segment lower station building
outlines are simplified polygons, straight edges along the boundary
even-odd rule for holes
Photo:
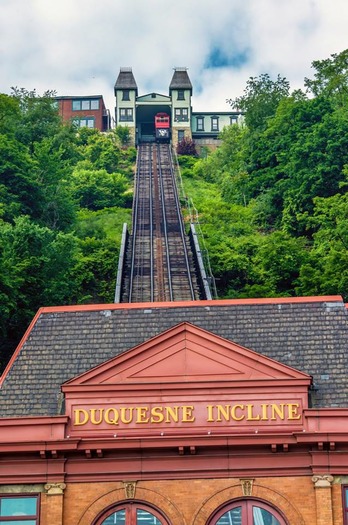
[[[346,306],[338,296],[298,298],[200,301],[177,303],[160,303],[93,305],[42,308],[36,315],[1,378],[0,459],[0,525],[340,525],[348,523],[348,450],[347,353],[348,331]]]

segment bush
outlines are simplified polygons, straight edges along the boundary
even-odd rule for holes
[[[195,147],[195,142],[191,139],[185,137],[178,143],[177,150],[178,155],[184,155],[197,156],[196,145]]]
[[[125,146],[129,144],[130,138],[130,131],[128,127],[122,126],[120,125],[115,128],[115,132],[119,139],[120,139],[122,146]]]

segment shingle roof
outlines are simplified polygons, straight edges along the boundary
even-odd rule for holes
[[[187,70],[186,68],[175,68],[174,72],[169,88],[169,92],[170,92],[174,89],[189,89],[192,95],[192,85],[188,75]]]
[[[138,90],[136,82],[131,68],[120,68],[120,71],[114,87],[115,91],[119,89],[121,90],[124,89],[132,89],[136,91],[137,94]]]
[[[318,299],[287,300],[201,301],[182,303],[167,303],[108,305],[44,308],[39,312],[27,337],[5,377],[0,395],[0,417],[60,414],[62,402],[60,387],[62,383],[184,321],[191,323],[294,368],[313,376],[316,389],[313,406],[320,407],[346,407],[348,403],[347,346],[348,338],[347,311],[341,299],[329,297]]]

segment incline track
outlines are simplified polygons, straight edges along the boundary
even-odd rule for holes
[[[170,147],[166,144],[141,144],[138,148],[138,153],[133,210],[133,228],[128,259],[128,275],[123,302],[181,301],[199,299],[199,294],[193,259],[185,233],[177,190]]]

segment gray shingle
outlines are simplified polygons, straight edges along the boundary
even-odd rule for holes
[[[138,90],[136,82],[131,68],[121,68],[117,79],[115,85],[115,91],[119,89],[121,90],[126,89],[132,89],[136,91],[137,94]]]
[[[313,407],[346,407],[348,390],[347,363],[346,349],[348,340],[347,323],[347,311],[342,301],[329,305],[323,297],[323,301],[305,302],[280,301],[255,303],[229,301],[184,303],[153,307],[137,305],[105,305],[105,309],[84,310],[78,307],[63,309],[53,312],[48,309],[42,311],[5,380],[0,395],[2,417],[33,415],[54,415],[58,413],[60,387],[62,383],[184,321],[191,323],[313,376],[315,389],[313,397]]]
[[[174,89],[189,89],[192,95],[192,85],[189,77],[186,68],[175,68],[174,72],[169,88],[169,92],[170,92]]]

